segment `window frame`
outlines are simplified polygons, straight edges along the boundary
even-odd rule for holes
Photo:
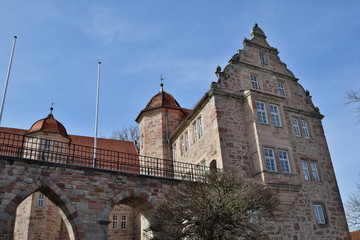
[[[281,115],[280,114],[280,109],[279,105],[273,104],[269,104],[269,107],[272,120],[272,125],[278,127],[282,127]],[[274,110],[276,111],[273,111]]]
[[[268,64],[267,54],[263,52],[260,52],[259,55],[260,63],[266,65]]]
[[[188,152],[189,150],[189,137],[188,130],[186,130],[184,134],[185,144],[185,152]]]
[[[281,172],[286,173],[291,173],[291,168],[289,156],[288,151],[284,150],[278,150],[278,155],[280,166]],[[285,165],[285,166],[282,165],[286,164]],[[287,167],[288,170],[286,170]],[[281,153],[283,154],[280,154]],[[284,157],[285,156],[287,157]],[[285,171],[284,169],[285,168]]]
[[[292,118],[292,123],[295,135],[298,137],[301,137],[301,133],[298,120],[297,118]],[[296,121],[296,125],[295,123]]]
[[[306,181],[310,181],[311,179],[308,165],[308,161],[307,160],[303,160],[302,158],[301,162],[302,170],[304,177],[304,178]]]
[[[40,208],[44,208],[45,204],[45,195],[41,193],[40,192],[38,196],[38,200],[37,207]]]
[[[265,165],[266,170],[269,171],[273,172],[277,172],[277,169],[275,156],[274,149],[270,148],[264,148],[263,150]],[[266,153],[268,152],[271,153],[272,156],[268,156],[270,155]]]
[[[310,134],[307,122],[306,120],[300,120],[301,124],[301,125],[303,132],[305,138],[310,139]]]
[[[250,77],[252,85],[252,88],[258,90],[260,90],[260,86],[258,78],[256,75],[251,75]]]
[[[118,230],[118,227],[119,223],[118,225],[119,221],[118,216],[119,215],[115,214],[113,215],[112,216],[112,229],[114,230]]]
[[[317,162],[315,161],[309,161],[311,172],[312,176],[314,181],[318,181],[318,182],[320,181],[320,177],[317,165]]]
[[[282,82],[276,82],[278,83],[278,87],[279,95],[282,96],[286,96],[285,84]]]
[[[266,103],[261,101],[255,101],[255,105],[257,113],[257,115],[259,123],[264,124],[269,124],[268,118],[267,116]],[[262,108],[264,109],[259,109],[258,107]],[[264,119],[265,121],[265,122],[263,121]]]
[[[203,135],[203,127],[202,116],[200,116],[197,118],[198,126],[198,139],[200,139]]]
[[[120,224],[121,230],[126,230],[127,228],[127,215],[122,215],[121,218],[121,223]]]
[[[178,156],[177,158],[177,146],[176,142],[172,144],[172,154],[174,162],[176,159],[177,161]]]
[[[314,216],[315,218],[316,223],[320,225],[326,225],[328,223],[326,209],[325,210],[325,205],[322,203],[313,203],[312,207]]]
[[[196,143],[198,140],[198,133],[197,126],[197,122],[196,120],[192,123],[193,133],[193,143]]]

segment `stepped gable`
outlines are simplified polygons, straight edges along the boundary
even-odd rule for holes
[[[31,127],[29,131],[25,134],[27,134],[40,131],[45,132],[57,133],[61,135],[66,138],[70,139],[64,126],[59,122],[55,119],[52,113],[51,112],[48,116],[35,122]]]

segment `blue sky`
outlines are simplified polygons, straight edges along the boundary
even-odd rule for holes
[[[54,115],[67,129],[70,134],[93,136],[94,129],[97,62],[102,62],[99,120],[99,135],[109,136],[113,130],[132,123],[151,97],[158,92],[160,74],[165,77],[165,90],[172,94],[184,108],[192,108],[209,88],[211,82],[217,80],[214,73],[217,65],[224,67],[233,54],[242,47],[243,37],[250,38],[250,30],[256,22],[266,33],[268,42],[280,51],[280,58],[299,79],[299,83],[312,94],[314,103],[325,116],[323,123],[343,200],[356,189],[356,182],[360,183],[360,126],[353,111],[355,106],[344,104],[346,92],[351,89],[360,90],[360,1],[290,1],[286,0],[262,1],[230,1],[193,0],[173,1],[158,0],[118,1],[112,0],[96,1],[46,0],[40,1],[0,0],[0,89],[4,86],[13,35],[18,37],[2,122],[2,126],[29,129],[32,123],[48,114],[50,105],[54,101]]]

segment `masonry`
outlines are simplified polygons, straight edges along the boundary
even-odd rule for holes
[[[0,234],[12,233],[16,210],[19,204],[30,195],[38,191],[42,193],[60,208],[66,216],[68,231],[73,233],[75,239],[83,239],[90,240],[107,239],[107,234],[110,214],[113,208],[117,204],[123,204],[131,206],[146,217],[159,200],[163,199],[166,191],[179,182],[175,180],[146,176],[138,174],[122,173],[109,170],[104,170],[32,160],[27,160],[10,157],[0,157],[0,199],[2,199],[0,207]]]

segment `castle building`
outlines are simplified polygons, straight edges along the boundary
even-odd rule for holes
[[[68,164],[74,164],[81,163],[81,165],[91,167],[93,164],[93,150],[94,138],[74,135],[68,135],[65,127],[55,119],[51,112],[48,116],[35,122],[29,130],[0,127],[1,145],[11,144],[9,140],[16,138],[16,143],[22,143],[22,152],[20,155],[24,158]],[[13,236],[9,236],[8,239],[23,240],[71,240],[75,239],[72,231],[68,231],[68,221],[66,217],[58,207],[49,199],[45,195],[38,191],[28,197],[18,206],[15,217],[12,221],[12,228],[15,230]],[[140,232],[141,232],[140,215],[132,208],[126,205],[118,204],[111,211],[108,228],[108,240],[120,239],[127,240],[137,240],[141,239]],[[108,156],[102,152],[114,151],[133,156],[137,156],[137,149],[133,142],[111,139],[97,138],[98,152],[98,159],[106,159]],[[138,164],[135,159],[128,158],[126,163],[132,163],[130,167],[118,169],[104,161],[99,167],[139,173]],[[1,155],[17,156],[20,153],[12,151],[12,148],[1,148]],[[70,161],[68,156],[73,156]]]
[[[294,75],[280,59],[278,50],[268,44],[265,34],[256,23],[251,32],[252,38],[243,40],[244,49],[240,50],[229,60],[229,64],[222,70],[219,66],[216,71],[217,81],[212,83],[210,89],[191,111],[182,108],[172,95],[164,91],[162,85],[159,93],[154,96],[136,119],[140,126],[140,154],[195,164],[200,172],[204,166],[228,169],[237,169],[246,177],[253,178],[272,186],[279,191],[282,213],[276,222],[273,231],[268,233],[268,239],[292,239],[296,240],[311,239],[350,239],[348,228],[338,187],[321,120],[323,116],[314,105],[309,92],[304,89]]]
[[[280,240],[323,240],[336,239],[349,240],[350,236],[338,187],[322,124],[323,115],[313,103],[309,92],[304,89],[294,75],[280,59],[278,50],[268,44],[265,34],[256,23],[251,32],[252,39],[243,39],[244,48],[231,57],[227,66],[222,70],[219,66],[216,70],[217,81],[212,83],[208,91],[192,110],[181,107],[172,95],[166,92],[162,83],[159,91],[148,103],[136,118],[140,131],[140,140],[139,155],[153,157],[164,163],[160,165],[167,169],[162,177],[166,177],[173,166],[168,160],[195,164],[193,171],[203,172],[206,168],[238,169],[244,177],[256,179],[272,187],[278,191],[282,210],[272,229],[266,234],[265,239]],[[83,166],[94,166],[128,172],[146,174],[143,170],[148,168],[137,161],[136,157],[130,159],[132,168],[124,169],[96,159],[91,151],[70,146],[79,144],[90,149],[93,145],[93,138],[72,135],[68,135],[64,126],[53,118],[50,113],[46,118],[39,120],[28,130],[0,128],[0,132],[16,134],[24,137],[23,157],[70,164],[68,156],[73,155],[72,160],[80,161]],[[66,219],[60,216],[48,218],[56,212],[55,205],[49,208],[44,204],[48,201],[39,193],[26,200],[18,207],[16,233],[19,239],[34,239],[39,236],[43,239],[69,239],[58,237],[66,235]],[[114,208],[109,220],[109,239],[141,239],[140,217],[134,213],[132,209],[119,206]],[[130,142],[107,139],[98,139],[98,148],[137,155],[136,147]],[[42,229],[32,228],[32,234],[24,227],[39,225]],[[182,172],[183,179],[190,179],[193,175]],[[47,236],[41,235],[45,228],[51,226]],[[15,153],[5,149],[1,154],[10,155]],[[46,151],[55,147],[58,151]],[[54,157],[53,152],[59,154]]]

